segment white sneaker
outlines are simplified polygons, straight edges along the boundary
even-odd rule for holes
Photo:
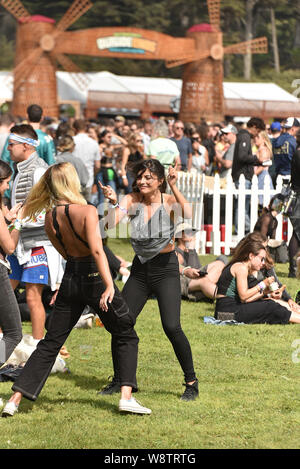
[[[122,282],[124,285],[127,281],[130,275],[123,275],[122,278]]]
[[[92,328],[93,324],[93,319],[94,315],[92,314],[84,314],[83,316],[82,314],[78,321],[74,327],[75,328],[79,328],[88,329]]]
[[[119,410],[122,412],[127,412],[139,414],[151,414],[151,409],[142,406],[135,398],[131,397],[132,398],[128,400],[124,399],[120,399],[119,404]]]
[[[5,417],[12,416],[16,413],[18,412],[18,406],[13,402],[7,402],[7,403],[4,408],[2,412],[2,417]]]

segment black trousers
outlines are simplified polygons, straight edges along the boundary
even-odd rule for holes
[[[131,268],[131,274],[122,291],[122,295],[135,319],[142,310],[149,297],[154,294],[157,298],[159,307],[162,324],[164,331],[171,343],[184,374],[185,381],[189,382],[196,379],[193,363],[191,348],[189,342],[182,329],[180,323],[181,293],[178,261],[174,250],[170,253],[160,254],[143,265],[136,255]],[[116,337],[112,334],[112,353],[114,369],[114,376],[117,381],[120,377],[120,365],[117,352],[117,344]]]
[[[120,366],[120,379],[121,385],[131,386],[136,390],[136,377],[138,338],[134,328],[134,320],[116,285],[114,298],[107,311],[102,311],[99,307],[100,298],[105,289],[93,258],[90,256],[85,258],[70,258],[67,262],[66,269],[50,320],[47,333],[44,339],[39,342],[37,347],[27,362],[21,374],[12,387],[13,391],[18,391],[31,400],[36,400],[46,381],[51,371],[59,351],[77,322],[85,306],[90,305],[99,316],[106,329],[114,335],[117,355]]]
[[[242,322],[249,324],[288,324],[291,314],[290,310],[270,299],[253,301],[248,303],[241,303],[230,297],[224,297],[216,299],[215,314],[216,318],[218,312],[230,312],[235,313],[235,321]]]
[[[4,335],[0,341],[0,367],[4,364],[22,339],[22,328],[20,312],[16,297],[10,283],[10,280],[8,276],[8,269],[0,263],[0,326]]]

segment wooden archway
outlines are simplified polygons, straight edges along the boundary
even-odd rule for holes
[[[190,29],[185,38],[175,38],[158,32],[137,28],[120,27],[96,28],[74,31],[65,30],[93,5],[89,0],[75,0],[69,9],[57,25],[51,19],[41,16],[30,16],[19,0],[0,0],[1,4],[9,10],[18,20],[16,55],[16,64],[14,72],[14,93],[12,110],[14,114],[24,116],[28,105],[34,103],[42,105],[45,114],[57,117],[58,109],[55,71],[57,61],[69,72],[76,72],[76,79],[80,81],[80,69],[69,59],[68,54],[75,54],[99,57],[113,57],[122,59],[165,60],[167,68],[184,64],[180,117],[183,121],[199,122],[203,117],[209,120],[221,120],[224,115],[223,82],[223,54],[263,53],[267,53],[267,39],[263,38],[223,48],[223,37],[220,27],[220,0],[207,0],[211,24],[207,25],[197,25]],[[81,87],[87,83],[79,83]]]

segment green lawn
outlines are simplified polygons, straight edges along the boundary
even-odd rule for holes
[[[73,331],[66,344],[71,357],[66,361],[71,373],[50,376],[37,402],[33,404],[24,399],[21,404],[19,413],[12,419],[0,419],[1,433],[0,448],[87,449],[97,448],[114,449],[149,449],[276,448],[280,449],[299,448],[300,407],[299,402],[300,354],[292,344],[296,339],[300,340],[300,329],[299,325],[277,326],[260,325],[218,326],[203,324],[203,316],[213,314],[213,304],[182,302],[182,326],[191,344],[200,387],[200,396],[196,402],[183,403],[179,398],[183,390],[183,376],[172,349],[162,330],[156,301],[150,300],[138,319],[136,329],[140,338],[138,376],[139,390],[137,398],[152,409],[152,416],[120,415],[117,409],[119,395],[107,397],[98,396],[97,391],[103,387],[112,371],[110,348],[110,336],[103,328],[97,327],[88,330],[78,329]],[[285,282],[293,298],[298,289],[298,281],[287,277],[287,265],[279,265],[277,269],[281,280]],[[133,257],[129,243],[113,240],[108,245],[129,260]],[[10,395],[11,383],[0,383],[2,399],[7,399]],[[212,261],[213,256],[200,257],[203,264]],[[24,325],[24,332],[30,332],[30,323]]]

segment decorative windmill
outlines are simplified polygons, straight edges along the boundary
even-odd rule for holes
[[[74,73],[74,79],[78,81],[78,86],[85,87],[87,78],[68,56],[56,51],[55,44],[60,42],[60,35],[93,5],[89,0],[75,0],[56,26],[55,21],[43,16],[31,16],[19,0],[0,0],[0,4],[8,10],[18,21],[14,75],[14,88],[12,112],[16,115],[25,116],[28,105],[34,103],[42,106],[45,115],[56,117],[58,112],[56,81],[56,63],[59,62],[65,70]],[[74,54],[77,48],[74,44]]]
[[[86,77],[66,54],[77,54],[100,57],[115,57],[123,59],[165,60],[167,67],[185,64],[183,79],[180,118],[185,121],[200,122],[202,116],[209,120],[218,120],[223,118],[224,111],[223,96],[223,66],[222,61],[224,54],[267,53],[267,38],[261,38],[223,48],[223,37],[220,28],[220,0],[207,0],[211,24],[195,26],[189,30],[186,38],[176,38],[154,31],[144,30],[139,28],[119,27],[92,28],[83,30],[65,31],[93,5],[90,0],[75,0],[56,26],[54,20],[41,16],[31,16],[19,0],[0,0],[0,4],[8,10],[18,21],[14,78],[14,90],[12,112],[16,115],[25,116],[28,104],[39,104],[43,107],[45,115],[56,117],[58,113],[56,82],[56,62],[60,63],[64,69],[72,73],[79,86],[87,87]]]
[[[186,53],[174,55],[174,57],[166,62],[167,67],[171,67],[186,64],[184,68],[181,100],[180,113],[180,119],[186,122],[200,122],[202,117],[209,121],[218,121],[224,119],[223,75],[223,60],[224,54],[238,54],[257,53],[264,54],[268,52],[268,45],[267,38],[264,37],[236,44],[229,46],[223,47],[223,35],[220,29],[220,8],[221,0],[207,0],[210,21],[210,25],[198,25],[191,28],[187,34],[187,38],[194,38],[194,48],[186,49]]]

